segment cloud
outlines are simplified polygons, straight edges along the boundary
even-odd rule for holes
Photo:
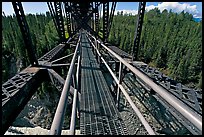
[[[196,5],[191,5],[188,3],[182,3],[182,4],[178,2],[164,2],[160,3],[156,6],[152,5],[148,6],[147,5],[145,9],[148,11],[152,9],[157,8],[162,12],[165,9],[169,11],[171,8],[173,13],[174,12],[178,13],[183,12],[181,11],[187,12],[191,14],[195,17],[199,17],[202,18],[202,15],[198,12],[197,7]]]
[[[184,10],[184,12],[187,12],[193,15],[194,18],[202,18],[202,13],[199,13],[197,9],[197,6],[195,5],[191,5],[187,3],[171,2],[161,2],[163,3],[158,3],[158,5],[156,6],[152,5],[146,6],[145,10],[148,11],[152,9],[157,8],[162,12],[165,8],[166,9],[169,11],[171,8],[172,10],[172,12],[180,13],[181,12]],[[116,16],[118,11],[119,12],[123,11],[123,14],[129,14],[131,13],[132,15],[136,15],[138,14],[138,10],[116,10],[115,13]]]

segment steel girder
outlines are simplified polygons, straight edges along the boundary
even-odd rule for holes
[[[108,29],[109,15],[109,2],[103,2],[103,38],[104,42],[107,42],[108,36]]]
[[[11,124],[16,118],[21,111],[22,111],[24,107],[30,99],[33,94],[34,94],[38,87],[47,76],[45,75],[48,74],[43,71],[46,69],[42,69],[37,67],[29,67],[17,74],[2,85],[2,127],[1,134],[4,134]]]
[[[71,11],[69,10],[68,9],[69,4],[68,6],[69,3],[68,2],[64,2],[66,15],[67,21],[67,30],[70,36],[71,35],[72,35],[73,32],[71,30]]]
[[[151,67],[146,64],[142,63],[134,63],[133,61],[133,65],[137,68],[142,72],[148,76],[152,79],[159,85],[168,90],[170,94],[171,94],[181,101],[184,104],[189,107],[190,110],[194,111],[198,115],[201,117],[202,117],[202,90],[197,90],[189,88],[179,83],[167,76],[163,74],[159,71],[156,69]],[[188,120],[168,103],[157,94],[153,93],[152,93],[157,100],[175,117],[181,123],[193,134],[197,134],[197,135],[201,134],[202,131],[201,131],[197,128]],[[145,83],[138,79],[137,77],[137,81],[141,82],[139,83]]]
[[[56,16],[55,16],[58,27],[60,34],[60,38],[62,42],[65,42],[65,32],[63,19],[61,6],[61,2],[54,2],[55,12],[56,12]]]
[[[79,27],[75,28],[75,32],[76,32],[80,29],[83,28],[89,31],[96,36],[99,36],[97,37],[102,38],[97,34],[99,33],[96,33],[88,24],[89,19],[90,21],[91,16],[93,16],[93,11],[94,13],[96,8],[101,4],[96,5],[98,6],[96,7],[95,8],[95,9],[93,7],[92,10],[88,10],[86,16],[82,18],[82,16],[77,6],[76,5],[76,3],[71,4],[74,5],[76,6],[69,6],[65,7],[68,8],[69,11],[71,11],[72,16],[76,22],[77,22],[78,26]]]
[[[25,69],[7,81],[2,85],[2,119],[3,117],[2,123],[2,127],[1,134],[4,134],[11,124],[16,118],[30,99],[42,82],[46,80],[49,80],[49,77],[54,86],[59,90],[62,86],[64,82],[63,78],[52,69],[54,67],[48,67],[47,64],[52,64],[52,61],[59,57],[65,50],[66,48],[65,44],[60,44],[54,48],[47,53],[39,59],[38,58],[39,66],[35,67],[30,66]],[[74,37],[68,39],[68,44],[72,42],[71,40],[75,40],[74,39],[76,35],[72,36]],[[73,90],[73,87],[71,87],[71,90]],[[70,93],[73,94],[73,92]]]
[[[91,10],[93,11],[91,17],[90,21],[91,19],[91,26],[93,30],[95,30],[94,27],[94,13],[93,15],[94,11],[94,3],[92,1],[91,6]]]
[[[117,2],[113,2],[112,4],[110,16],[109,13],[109,2],[103,2],[103,39],[106,43],[107,42],[109,35],[113,19],[115,9],[116,5]]]
[[[25,16],[21,2],[12,2],[13,7],[16,15],[19,26],[22,34],[25,45],[25,47],[27,51],[29,59],[30,62],[32,66],[36,66],[38,65],[38,61],[37,60],[34,48],[34,45],[32,43],[30,34],[29,29],[27,22],[25,18]]]
[[[98,9],[99,3],[97,2],[95,2],[95,11],[96,9],[95,16],[95,30],[98,35],[99,29],[99,13]]]
[[[56,14],[53,7],[52,2],[47,2],[48,7],[52,17],[55,27],[59,36],[60,36],[60,34],[57,23],[56,18],[55,19]]]
[[[140,2],[139,4],[138,15],[135,34],[134,40],[134,44],[132,50],[132,59],[133,61],[137,60],[138,53],[140,40],[140,36],[141,34],[143,21],[145,9],[146,2]]]
[[[107,37],[108,37],[110,32],[113,20],[114,12],[115,12],[116,4],[118,2],[112,2],[111,13],[110,14],[109,23],[107,24],[109,24],[108,28],[108,32]]]

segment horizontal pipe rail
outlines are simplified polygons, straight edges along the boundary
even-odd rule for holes
[[[116,76],[113,72],[105,60],[101,55],[97,48],[94,45],[89,38],[88,38],[90,42],[97,52],[103,62],[109,71],[113,78],[116,82],[118,86],[121,90],[130,104],[133,109],[144,126],[147,131],[150,135],[155,135],[154,131],[153,130],[146,120],[145,119],[141,112],[139,110],[131,99],[127,92],[125,90],[123,86],[119,83],[119,78],[118,80]]]
[[[79,47],[80,43],[79,45],[81,39],[81,35],[80,33],[79,38],[76,49],[75,50],[71,63],[67,76],[65,82],[61,95],[57,108],[52,125],[50,131],[50,135],[60,135],[61,133],[64,117],[64,116],[66,109],[68,98],[71,82],[71,79],[74,68],[77,55],[77,54]]]
[[[97,39],[98,44],[99,42],[103,48],[104,48],[116,58],[121,62],[129,69],[138,77],[142,80],[157,93],[172,106],[186,118],[201,131],[202,131],[202,116],[197,115],[196,113],[191,110],[184,104],[172,95],[165,89],[162,87],[158,85],[150,78],[141,72],[136,68],[128,63],[122,58],[114,52],[113,51],[98,40]],[[91,36],[94,38],[96,37]]]
[[[78,53],[79,54],[78,57],[77,69],[76,74],[76,86],[74,92],[74,96],[72,108],[71,120],[70,124],[70,128],[69,135],[75,135],[75,127],[76,119],[77,103],[78,99],[77,95],[78,97],[79,83],[79,75],[81,60],[81,55],[80,51],[81,47],[80,46]]]

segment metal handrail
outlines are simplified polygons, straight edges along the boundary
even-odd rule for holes
[[[76,74],[76,82],[75,87],[73,100],[72,111],[71,117],[70,128],[69,135],[75,135],[75,129],[76,117],[77,107],[80,107],[78,106],[77,105],[77,101],[79,101],[77,95],[78,97],[79,83],[79,74],[81,63],[81,51],[80,49],[82,48],[79,48],[78,55],[78,60]]]
[[[158,85],[150,78],[141,72],[136,68],[128,63],[122,58],[117,54],[98,40],[97,39],[97,44],[98,43],[110,53],[117,59],[127,67],[131,71],[138,77],[142,80],[157,93],[172,106],[186,118],[201,131],[202,131],[202,116],[200,116],[194,112],[190,109],[184,104],[179,100],[169,93],[168,92],[167,90],[162,87]],[[96,38],[93,36],[89,34],[90,36],[96,40]],[[123,92],[122,85],[119,85],[121,88],[120,88]],[[117,82],[116,80],[117,84],[120,84]]]
[[[97,48],[94,45],[89,38],[88,38],[90,42],[95,49],[101,59],[109,71],[112,76],[116,82],[118,86],[123,93],[133,109],[144,126],[147,131],[150,135],[155,135],[154,131],[153,130],[146,120],[145,119],[141,112],[139,110],[134,103],[124,88],[121,84],[119,78],[118,80],[116,76],[113,72],[107,63],[101,55]],[[119,96],[120,95],[117,95],[117,100]],[[117,102],[119,101],[118,99]],[[120,73],[119,75],[121,75]]]
[[[50,135],[60,135],[61,133],[62,128],[64,119],[65,111],[66,113],[66,108],[68,100],[68,98],[71,82],[72,79],[71,79],[75,64],[76,59],[78,54],[76,53],[78,53],[81,37],[81,33],[79,34],[79,38],[73,57],[71,63],[66,79],[62,92],[60,98],[57,108],[54,118],[54,119],[52,123],[50,131]]]

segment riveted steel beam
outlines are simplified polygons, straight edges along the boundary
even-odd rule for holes
[[[46,78],[48,77],[45,69],[43,69],[35,67],[29,67],[17,74],[2,85],[2,127],[1,134],[4,134],[11,124],[15,120],[18,115],[23,109],[24,107],[30,99],[37,89],[42,82]]]
[[[29,29],[25,16],[21,2],[12,2],[13,7],[16,15],[19,26],[22,34],[25,45],[25,47],[27,51],[29,60],[32,66],[36,66],[38,65],[38,61],[35,53],[34,46],[32,43]]]
[[[134,44],[132,48],[132,59],[133,61],[137,60],[138,53],[140,40],[140,36],[141,34],[143,21],[145,9],[146,2],[140,2],[139,4],[138,15],[135,34],[134,40]]]

